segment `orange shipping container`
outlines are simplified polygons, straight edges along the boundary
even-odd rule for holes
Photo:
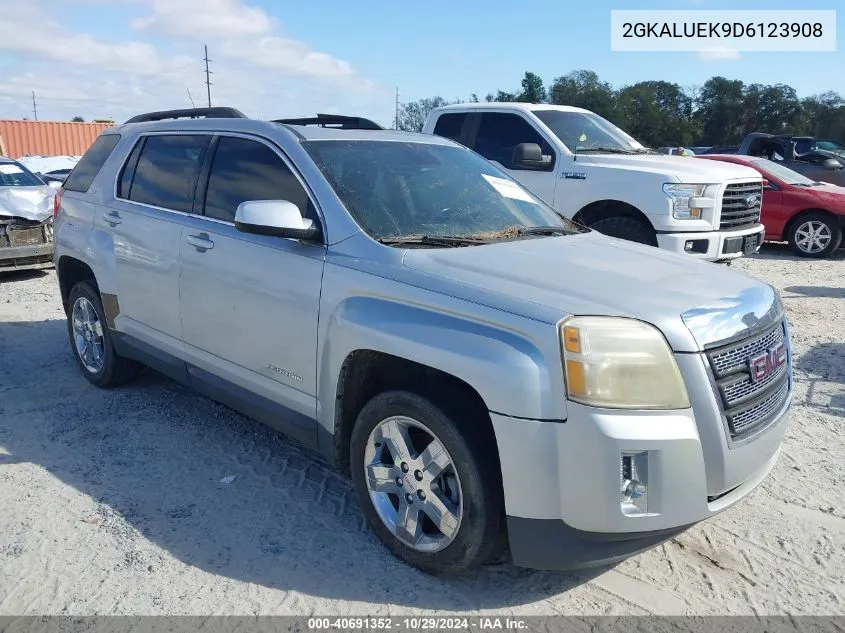
[[[113,125],[109,123],[67,122],[15,120],[0,120],[0,154],[16,159],[28,155],[40,155],[53,156],[66,155],[79,156],[85,152],[104,129]]]

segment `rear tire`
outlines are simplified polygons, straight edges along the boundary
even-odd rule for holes
[[[614,216],[598,220],[589,225],[589,227],[605,235],[646,245],[657,247],[658,245],[655,231],[643,221],[629,216]]]
[[[830,256],[840,245],[842,240],[842,229],[836,217],[820,212],[811,212],[801,216],[792,223],[787,238],[793,252],[799,256],[809,258],[822,258]]]
[[[364,515],[372,530],[395,556],[429,574],[440,576],[454,576],[496,559],[503,547],[504,507],[498,460],[490,455],[489,438],[477,430],[485,420],[461,418],[461,425],[432,402],[409,391],[389,391],[376,396],[365,405],[355,423],[350,440],[350,465],[353,484]],[[442,472],[442,478],[452,477],[452,485],[440,483],[427,477],[430,472]],[[426,504],[435,502],[439,508],[447,507],[448,516]],[[442,456],[439,460],[425,461],[433,452]],[[408,442],[399,446],[395,437],[402,437]],[[436,523],[432,517],[445,516],[447,520]],[[440,452],[430,449],[438,443],[444,450]],[[417,518],[405,520],[412,513]]]
[[[67,320],[69,337],[73,354],[84,376],[94,385],[104,388],[114,387],[127,383],[135,377],[140,367],[136,362],[119,356],[114,349],[111,332],[108,328],[101,299],[97,287],[90,281],[81,281],[73,287],[69,295]]]

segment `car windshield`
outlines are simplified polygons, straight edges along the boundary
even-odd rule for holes
[[[845,153],[845,144],[841,143],[837,141],[829,140],[817,140],[815,144],[815,148],[840,153]]]
[[[357,223],[374,239],[395,242],[416,238],[418,242],[432,246],[453,245],[442,238],[469,238],[480,243],[531,234],[543,234],[539,227],[547,228],[546,234],[581,232],[579,228],[523,188],[496,167],[468,149],[461,147],[415,142],[361,140],[357,141],[318,140],[302,143]],[[419,238],[441,238],[436,243],[431,239],[427,242]]]
[[[552,110],[536,110],[532,112],[573,152],[641,153],[646,150],[639,142],[607,120],[593,113]]]
[[[40,179],[31,172],[22,166],[15,163],[8,162],[4,163],[0,163],[0,187],[19,186],[42,186],[45,184]]]
[[[761,169],[786,183],[801,186],[811,186],[815,184],[815,181],[781,164],[765,159],[759,158],[751,161]]]

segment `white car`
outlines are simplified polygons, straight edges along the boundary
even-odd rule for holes
[[[678,156],[659,155],[649,150],[616,126],[592,112],[575,107],[511,102],[455,104],[432,110],[422,130],[460,142],[501,167],[561,213],[607,235],[659,247],[710,261],[730,260],[758,250],[765,230],[760,221],[763,179],[757,171],[737,165],[712,166]]]

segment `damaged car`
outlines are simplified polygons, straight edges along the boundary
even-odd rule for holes
[[[46,184],[22,164],[9,158],[0,157],[0,273],[5,271],[39,269],[53,266],[53,205],[56,186]]]

